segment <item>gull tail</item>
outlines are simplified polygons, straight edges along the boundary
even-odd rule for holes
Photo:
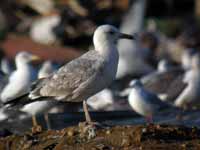
[[[23,95],[7,102],[5,102],[4,101],[3,106],[7,108],[16,107],[21,107],[27,104],[32,103],[38,101],[42,101],[49,100],[49,98],[47,97],[38,97],[34,99],[30,98],[29,97],[29,93],[27,93]]]
[[[14,99],[3,103],[3,105],[9,108],[9,107],[22,106],[32,102],[34,102],[28,98],[29,93],[27,93],[23,95]]]

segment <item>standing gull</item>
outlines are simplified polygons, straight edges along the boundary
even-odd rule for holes
[[[27,52],[23,51],[17,54],[15,58],[16,68],[16,69],[9,77],[8,82],[3,89],[1,93],[1,101],[4,103],[23,95],[28,92],[29,92],[31,85],[32,82],[36,76],[34,77],[35,74],[34,69],[30,64],[31,61],[39,59],[37,56]],[[11,117],[13,115],[9,112],[16,112],[15,117],[19,116],[19,113],[25,113],[30,114],[32,115],[33,125],[36,126],[37,124],[35,117],[33,116],[36,114],[31,112],[36,112],[34,111],[40,108],[36,107],[31,107],[30,109],[26,109],[24,106],[20,111],[12,110],[12,111],[1,109],[1,115],[3,115],[3,112],[5,116]]]
[[[23,95],[29,91],[32,80],[33,68],[28,64],[32,61],[38,59],[38,57],[27,52],[21,52],[17,54],[15,58],[16,66],[17,69],[10,75],[8,84],[5,86],[1,94],[1,101],[3,102],[7,102],[18,97]]]
[[[129,103],[132,108],[139,114],[146,117],[147,122],[152,122],[153,116],[160,108],[162,108],[170,106],[160,100],[157,96],[156,94],[150,92],[144,88],[142,83],[138,80],[135,79],[130,82],[131,90],[131,91],[128,98]]]
[[[191,106],[193,104],[200,104],[200,92],[199,94],[200,88],[200,56],[199,54],[195,54],[192,58],[191,63],[191,69],[185,73],[184,79],[183,82],[184,82],[188,85],[185,88],[177,98],[175,101],[175,106],[182,107],[186,107],[184,108]]]
[[[138,42],[126,41],[122,42],[118,42],[119,55],[120,53],[119,61],[116,78],[121,79],[128,75],[136,75],[145,74],[150,72],[154,70],[153,69],[150,65],[145,62],[144,61],[144,55],[147,55],[146,51],[143,50],[145,49],[139,49],[139,47]],[[148,0],[137,0],[139,1],[134,1],[128,12],[124,17],[122,21],[122,23],[120,27],[120,31],[125,32],[127,32],[133,34],[142,30],[145,14],[145,8],[147,1]]]
[[[54,99],[57,101],[70,102],[83,102],[83,109],[85,113],[86,122],[90,124],[92,123],[87,107],[86,100],[98,92],[102,90],[111,84],[111,83],[115,78],[117,70],[119,54],[116,45],[117,40],[121,38],[131,39],[135,38],[133,36],[121,33],[114,27],[110,25],[103,25],[98,27],[94,33],[93,40],[95,50],[91,50],[86,53],[78,58],[70,62],[62,67],[56,72],[50,76],[39,80],[33,85],[32,89],[28,95],[29,99],[23,99],[25,102],[30,103],[34,101],[42,100],[47,97]],[[16,104],[17,102],[22,103],[22,99],[15,99],[15,100],[5,103],[7,104],[11,103]]]

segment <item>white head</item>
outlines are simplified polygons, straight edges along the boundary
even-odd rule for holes
[[[16,55],[15,60],[16,65],[18,68],[18,66],[30,63],[32,61],[40,59],[39,58],[39,57],[28,52],[23,51],[21,52],[20,52]]]
[[[140,87],[143,87],[143,85],[140,80],[136,79],[132,80],[129,84],[129,86],[132,88]]]
[[[93,38],[93,42],[95,47],[95,50],[97,50],[101,51],[103,49],[107,47],[105,46],[112,46],[116,44],[117,40],[121,38],[128,39],[133,39],[135,38],[131,35],[126,34],[122,33],[120,33],[118,29],[111,25],[102,25],[100,26],[95,30]]]

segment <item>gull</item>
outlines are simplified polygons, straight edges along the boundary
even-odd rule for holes
[[[189,92],[189,91],[193,90],[189,88],[194,88],[194,86],[198,85],[199,79],[200,78],[199,71],[199,66],[200,66],[198,61],[199,59],[199,54],[193,50],[189,49],[188,49],[182,57],[184,57],[184,58],[181,59],[183,60],[185,59],[184,63],[182,60],[182,71],[179,72],[181,73],[176,75],[178,76],[174,76],[174,79],[170,81],[168,79],[168,85],[165,91],[165,96],[166,94],[165,101],[173,102],[176,105],[174,106],[182,107],[182,105],[181,103],[185,103],[184,106],[185,109],[186,107],[186,100],[180,100],[187,95],[186,93],[191,93],[191,96],[193,96],[187,100],[189,100],[194,99],[194,97],[198,97],[198,93],[197,95],[194,94],[199,92],[195,91],[199,89],[195,89],[193,92]],[[188,57],[186,57],[184,56],[188,55]],[[164,78],[162,82],[163,84],[164,80]],[[189,106],[188,104],[188,106],[187,109]],[[185,94],[183,94],[184,92]],[[184,96],[182,95],[186,95]]]
[[[16,69],[8,78],[7,84],[4,87],[1,93],[1,102],[5,103],[13,99],[23,95],[29,91],[31,86],[31,84],[34,78],[34,73],[35,73],[33,68],[30,64],[30,62],[38,59],[38,57],[37,56],[27,52],[23,51],[17,54],[15,58],[16,68]],[[4,109],[1,110],[1,116],[3,116],[2,114],[5,113],[4,115],[10,117],[10,115],[12,114],[8,113],[12,111],[4,111]],[[24,111],[25,114],[26,113],[31,114],[30,112],[34,110],[33,107],[31,109]],[[22,113],[23,111],[23,107],[21,110],[17,111],[12,110],[18,114],[16,116],[20,113]],[[32,118],[33,120],[35,119],[33,118]],[[18,111],[19,113],[17,113]]]
[[[181,93],[177,98],[175,101],[175,106],[180,107],[188,108],[188,107],[193,105],[194,104],[198,104],[200,103],[199,98],[200,100],[200,92],[199,94],[200,88],[200,55],[198,54],[194,54],[196,55],[192,56],[191,64],[191,68],[190,70],[186,72],[183,82],[187,84],[187,85]]]
[[[155,93],[150,92],[144,88],[142,83],[139,80],[135,79],[130,82],[130,84],[131,90],[129,96],[128,95],[128,100],[130,105],[133,109],[135,111],[139,114],[146,117],[147,122],[152,122],[153,120],[153,115],[161,108],[162,108],[170,106],[166,104],[159,99]]]
[[[87,52],[81,56],[62,66],[59,70],[48,77],[40,79],[33,84],[31,91],[27,94],[29,98],[20,98],[12,100],[3,104],[10,104],[10,106],[19,103],[30,103],[36,101],[40,101],[46,98],[62,102],[83,102],[83,109],[85,113],[86,123],[90,124],[90,126],[92,122],[87,108],[86,100],[90,97],[94,95],[98,92],[109,86],[115,78],[117,70],[119,56],[117,47],[116,46],[117,41],[122,38],[129,39],[135,39],[132,35],[121,33],[114,26],[108,25],[102,25],[97,28],[94,33],[93,38],[93,42],[95,49]]]
[[[53,65],[51,61],[45,61],[42,65],[38,73],[38,78],[40,78],[38,79],[47,77],[54,72],[54,70]]]
[[[16,67],[17,69],[10,75],[8,80],[9,80],[7,85],[6,85],[1,93],[1,101],[3,102],[7,102],[11,100],[20,96],[21,96],[29,91],[30,87],[33,77],[32,78],[33,69],[31,65],[29,63],[34,60],[38,59],[38,57],[25,51],[18,53],[15,58]]]
[[[146,74],[153,71],[154,69],[152,66],[145,62],[144,58],[147,54],[147,53],[146,49],[140,49],[139,46],[138,42],[128,41],[126,41],[122,42],[122,41],[118,43],[119,54],[120,55],[116,79],[121,79],[128,75],[137,75]],[[120,27],[120,31],[124,32],[133,33],[140,32],[142,29],[144,20],[145,12],[145,8],[147,1],[148,0],[141,0],[137,1],[134,1],[130,9],[123,19],[122,23]]]
[[[140,79],[145,88],[150,91],[159,95],[159,97],[163,95],[163,94],[166,90],[169,85],[169,82],[172,82],[178,76],[183,72],[180,68],[172,66],[168,60],[166,59],[161,59],[158,64],[157,69],[158,70],[153,71],[153,72],[141,77],[141,79]],[[119,93],[119,96],[124,97],[128,96],[130,92],[131,88],[130,86]]]
[[[181,66],[175,66],[170,68],[165,71],[159,71],[159,70],[143,77],[142,77],[141,81],[146,89],[154,93],[158,94],[161,99],[161,100],[170,102],[174,102],[174,101],[186,87],[187,85],[188,84],[184,82],[184,77],[186,73],[187,75],[188,70],[193,70],[193,67],[191,67],[191,61],[193,56],[197,54],[196,50],[192,48],[187,48],[186,50],[185,48],[181,57]],[[158,67],[160,65],[159,63]]]
[[[61,17],[58,15],[54,15],[52,16],[48,16],[44,17],[34,20],[34,21],[32,25],[29,33],[31,38],[36,42],[43,44],[53,44],[57,42],[57,38],[53,30],[53,28],[57,26],[61,21]],[[39,33],[41,34],[38,34]]]

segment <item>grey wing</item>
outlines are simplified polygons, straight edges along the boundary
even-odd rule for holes
[[[163,109],[169,108],[172,107],[171,105],[160,100],[158,96],[155,94],[150,92],[146,92],[146,96],[148,99],[149,104],[153,106],[153,108],[157,111]]]
[[[151,92],[147,91],[145,92],[146,94],[146,100],[147,98],[149,102],[154,105],[162,105],[163,103],[156,94],[155,94]]]
[[[179,75],[181,76],[177,77],[177,79],[172,82],[169,87],[167,91],[166,90],[167,100],[170,101],[174,101],[182,92],[186,87],[187,85],[187,83],[184,83],[183,80],[184,75]]]
[[[32,92],[30,93],[36,97],[58,97],[62,98],[73,97],[78,94],[76,93],[75,93],[85,86],[93,82],[94,76],[100,71],[103,66],[103,59],[101,59],[101,57],[97,52],[93,51],[89,51],[89,52],[63,66],[59,70],[49,77],[44,79],[43,79],[36,84]]]
[[[161,72],[157,72],[149,75],[142,78],[141,81],[143,84],[145,88],[146,89],[152,92],[153,93],[159,94],[160,93],[165,93],[169,87],[170,83],[174,81],[181,73],[182,75],[184,71],[182,69],[178,68],[176,69],[172,69],[168,71],[160,73]]]

